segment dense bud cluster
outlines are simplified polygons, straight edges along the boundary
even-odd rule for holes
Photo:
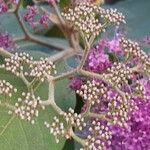
[[[29,74],[31,76],[39,78],[41,81],[44,81],[45,76],[48,76],[52,74],[52,73],[56,74],[55,65],[46,58],[44,60],[42,57],[40,61],[32,61],[34,62],[30,65],[31,71]]]
[[[67,21],[72,23],[79,31],[83,32],[88,38],[92,35],[96,35],[95,36],[99,35],[99,33],[105,31],[105,25],[109,22],[116,25],[120,25],[120,23],[125,23],[124,16],[115,9],[106,9],[106,10],[91,3],[85,2],[86,3],[82,2],[84,3],[80,3],[73,8],[69,8],[67,12],[62,13],[62,15]],[[98,14],[100,19],[97,18]],[[100,22],[102,19],[103,17],[103,21],[101,22]]]
[[[112,119],[112,123],[115,124],[117,124],[122,127],[127,127],[127,122],[130,118],[129,117],[129,112],[133,111],[134,105],[134,101],[133,103],[130,99],[130,103],[127,99],[124,99],[120,96],[117,94],[115,95],[114,95],[112,99],[109,101],[108,105],[108,109],[106,117],[107,116],[111,121]]]
[[[73,23],[75,27],[85,34],[88,38],[92,35],[96,35],[95,36],[99,35],[99,32],[103,31],[103,29],[102,25],[99,21],[99,19],[96,19],[97,11],[97,6],[91,5],[93,4],[86,3],[82,3],[78,5],[73,8],[74,9],[69,8],[67,13],[62,13],[62,15],[67,21]]]
[[[0,80],[0,96],[1,94],[5,95],[9,95],[7,96],[11,97],[13,92],[17,92],[17,89],[16,88],[12,88],[14,87],[8,82],[4,80]]]
[[[82,85],[80,89],[81,90],[77,90],[76,93],[80,95],[86,103],[86,101],[87,101],[91,103],[93,106],[95,103],[98,104],[101,102],[100,97],[100,96],[105,94],[107,92],[107,88],[103,83],[97,82],[94,80],[90,81],[87,81],[87,83]]]
[[[132,86],[133,90],[133,94],[136,96],[141,96],[144,100],[147,99],[145,95],[145,89],[142,83],[138,80],[136,82],[135,80],[135,84],[134,82]]]
[[[64,136],[65,134],[65,130],[64,123],[63,122],[59,122],[61,121],[56,117],[53,118],[53,122],[54,123],[50,124],[46,122],[44,123],[47,129],[48,128],[50,132],[51,135],[52,133],[55,137],[56,141],[57,144],[59,141],[59,136]],[[68,138],[67,135],[66,138]]]
[[[30,64],[33,59],[34,58],[30,57],[30,55],[24,52],[22,53],[16,53],[9,58],[5,58],[5,64],[2,65],[2,67],[6,69],[8,71],[10,71],[18,76],[19,76],[22,71],[23,73],[23,65],[28,64]]]
[[[141,59],[143,61],[147,60],[148,58],[147,54],[143,51],[138,43],[133,41],[129,39],[125,39],[123,36],[119,41],[121,46],[124,50],[124,52],[133,56],[133,57],[137,57]]]
[[[120,44],[124,50],[126,54],[127,54],[133,57],[134,58],[138,58],[139,60],[140,61],[141,61],[144,71],[149,73],[150,75],[150,59],[148,55],[143,51],[138,43],[130,40],[130,39],[121,38],[120,40]]]
[[[91,128],[90,126],[89,131],[90,133],[87,138],[85,148],[84,146],[83,150],[102,150],[106,149],[107,146],[111,144],[112,133],[111,132],[108,125],[96,119],[97,120],[93,120],[91,124]]]
[[[29,93],[22,93],[23,98],[18,98],[18,102],[15,103],[15,108],[14,113],[17,115],[23,120],[27,120],[28,121],[32,123],[30,124],[34,124],[35,122],[34,117],[38,117],[39,113],[38,108],[40,107],[40,103],[41,103],[40,97],[38,97],[36,98],[33,94]],[[10,111],[10,113],[13,113],[13,112]]]
[[[122,23],[126,23],[124,19],[125,19],[125,18],[122,13],[118,12],[117,9],[106,9],[106,10],[101,8],[99,9],[100,11],[101,17],[109,21],[109,22],[118,26]]]
[[[40,61],[33,61],[33,57],[32,57],[28,54],[24,52],[22,53],[16,53],[9,58],[5,58],[5,64],[4,64],[0,66],[8,71],[12,71],[11,72],[18,76],[22,74],[20,73],[24,73],[25,76],[30,76],[35,77],[41,80],[42,81],[44,81],[45,76],[48,76],[52,74],[52,73],[56,74],[55,65],[46,58],[44,60],[42,57]],[[25,70],[25,65],[28,65],[30,70]]]
[[[121,88],[122,84],[128,84],[128,80],[131,78],[132,73],[131,69],[129,67],[122,63],[117,63],[115,62],[112,67],[107,69],[107,70],[109,74],[106,75],[106,77],[110,83],[111,82],[114,86],[120,87],[118,88]]]
[[[68,124],[79,129],[80,130],[82,130],[84,126],[85,128],[86,124],[84,119],[81,115],[81,114],[74,113],[74,110],[71,108],[69,108],[69,112],[67,113],[65,112],[61,114],[63,116],[67,123]]]

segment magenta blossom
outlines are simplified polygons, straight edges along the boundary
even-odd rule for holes
[[[75,77],[70,81],[69,86],[72,90],[79,90],[81,87],[83,83],[83,79],[81,77],[77,76],[78,77]]]
[[[4,32],[5,33],[0,33],[0,47],[10,51],[13,51],[17,48],[15,43],[14,43],[13,39],[8,33]]]
[[[1,0],[0,3],[0,14],[7,12],[9,9],[9,7],[10,9],[12,5],[16,6],[18,4],[19,0],[10,0],[4,1],[6,0]]]
[[[113,53],[118,54],[122,54],[123,51],[122,50],[119,43],[119,38],[118,37],[114,37],[111,41],[108,41],[108,47],[110,52]]]
[[[25,22],[26,22],[33,28],[37,27],[39,25],[43,25],[44,27],[48,27],[49,20],[49,16],[48,13],[45,12],[41,13],[40,12],[37,6],[27,6],[27,11],[25,15],[23,17]]]
[[[101,72],[106,71],[107,68],[111,66],[111,62],[110,62],[108,54],[105,54],[104,49],[106,46],[106,42],[103,40],[99,42],[97,46],[96,44],[96,47],[92,48],[89,53],[86,66],[85,67],[87,70],[95,72]]]

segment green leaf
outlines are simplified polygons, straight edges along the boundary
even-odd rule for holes
[[[31,125],[31,124],[25,121],[23,121],[16,117],[12,118],[8,115],[8,111],[0,106],[0,116],[1,114],[0,121],[0,149],[7,150],[52,150],[62,150],[63,147],[65,143],[65,139],[64,138],[60,139],[60,143],[56,144],[54,136],[49,134],[48,130],[44,127],[44,121],[52,121],[53,117],[57,114],[56,113],[51,107],[47,107],[45,110],[41,110],[39,116],[36,120],[36,121],[35,125]],[[70,92],[68,88],[67,89],[68,80],[62,80],[64,81],[57,82],[55,89],[56,98],[56,102],[63,110],[67,110],[70,107],[74,108],[75,103],[74,105],[75,98],[74,93]],[[26,91],[26,88],[23,82],[15,76],[10,73],[6,72],[7,71],[0,70],[0,79],[4,79],[8,81],[18,89],[18,93],[13,96],[13,99],[11,103],[14,104],[16,100],[21,94],[24,91]],[[43,99],[47,99],[48,91],[47,84],[43,83],[38,89],[36,93],[37,94]],[[33,53],[35,58],[39,58],[39,54],[40,56],[41,54],[40,50],[36,51],[31,50],[32,55]],[[31,45],[35,48],[38,48],[38,45]],[[46,52],[42,51],[42,54],[46,56]],[[64,68],[63,64],[62,63],[59,67]]]

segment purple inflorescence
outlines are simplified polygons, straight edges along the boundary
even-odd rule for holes
[[[6,0],[1,0],[0,3],[0,14],[4,13],[8,11],[10,7],[14,5],[15,6],[18,4],[19,0],[10,0],[4,1]]]
[[[91,120],[91,127],[86,129],[88,134],[86,146],[92,150],[98,149],[99,150],[104,149],[113,150],[149,150],[150,148],[150,92],[150,83],[149,76],[150,62],[149,57],[141,48],[137,43],[118,36],[115,36],[112,40],[106,39],[102,40],[94,47],[90,49],[84,69],[88,70],[86,71],[94,72],[101,75],[108,82],[97,80],[93,75],[93,79],[90,78],[82,80],[82,77],[75,77],[71,82],[70,87],[75,90],[78,95],[82,97],[84,104],[82,109],[84,114],[88,109],[90,102],[91,108],[91,112],[97,114],[102,114],[101,118],[95,118]],[[110,60],[110,53],[115,55],[118,58],[115,60]],[[132,70],[131,68],[137,68],[137,70],[138,71]],[[128,61],[124,59],[128,57]],[[138,64],[139,68],[136,67]],[[91,134],[88,132],[91,131]]]
[[[8,33],[4,32],[5,33],[0,33],[0,47],[10,51],[13,51],[17,48],[15,42],[14,44],[13,39]]]
[[[42,12],[41,14],[37,6],[35,5],[33,6],[27,6],[27,10],[24,16],[23,17],[24,21],[26,22],[33,28],[38,27],[36,26],[41,25],[45,27],[48,27],[49,21],[49,16],[47,12]]]
[[[109,55],[104,52],[105,47],[106,49],[107,43],[105,40],[100,41],[94,48],[91,48],[91,49],[88,56],[86,67],[87,70],[95,72],[100,73],[104,71],[109,67],[111,66],[111,63],[109,59]]]

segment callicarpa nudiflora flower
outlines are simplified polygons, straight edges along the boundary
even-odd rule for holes
[[[73,2],[68,6],[64,8],[59,7],[59,1],[53,0],[34,0],[32,4],[27,6],[25,13],[21,16],[22,18],[18,20],[20,25],[23,29],[25,37],[17,40],[16,41],[29,40],[48,46],[49,42],[41,41],[29,33],[23,23],[26,22],[31,26],[33,30],[42,25],[48,29],[50,21],[59,28],[68,42],[69,47],[59,53],[55,54],[51,57],[36,60],[29,54],[25,52],[18,52],[13,40],[7,33],[0,33],[0,55],[4,58],[0,65],[0,69],[4,70],[16,77],[22,80],[26,88],[15,101],[11,98],[19,91],[10,81],[0,80],[0,95],[5,97],[0,102],[0,106],[7,108],[9,115],[28,122],[32,124],[36,124],[36,119],[41,115],[42,117],[41,109],[49,108],[55,111],[52,121],[44,120],[43,125],[48,130],[46,134],[52,134],[58,144],[62,138],[74,140],[80,144],[80,150],[150,150],[150,113],[149,109],[150,105],[150,57],[143,49],[141,45],[131,39],[127,39],[122,33],[116,32],[113,38],[103,38],[99,39],[99,35],[103,34],[109,28],[113,27],[117,30],[119,26],[126,23],[124,15],[116,9],[106,9],[98,5],[103,3],[103,1],[80,1],[78,0]],[[64,90],[73,90],[77,98],[76,102],[78,107],[79,100],[83,104],[78,112],[70,107],[66,112],[55,103],[55,94],[58,92],[55,87],[57,81],[63,80],[68,78],[70,82],[67,88],[64,86]],[[13,8],[16,18],[20,18],[18,14],[19,8],[21,4],[20,1],[11,1],[9,0],[0,2],[0,13],[1,15]],[[66,65],[67,71],[61,73],[57,68],[57,61],[64,60],[73,56],[77,59],[78,64],[74,68]],[[47,86],[47,99],[42,98],[37,91],[40,85],[45,83]],[[53,8],[53,13],[42,6],[47,5]],[[147,36],[144,43],[148,43],[149,40]],[[12,47],[16,53],[11,53]],[[11,100],[7,102],[6,98]]]

